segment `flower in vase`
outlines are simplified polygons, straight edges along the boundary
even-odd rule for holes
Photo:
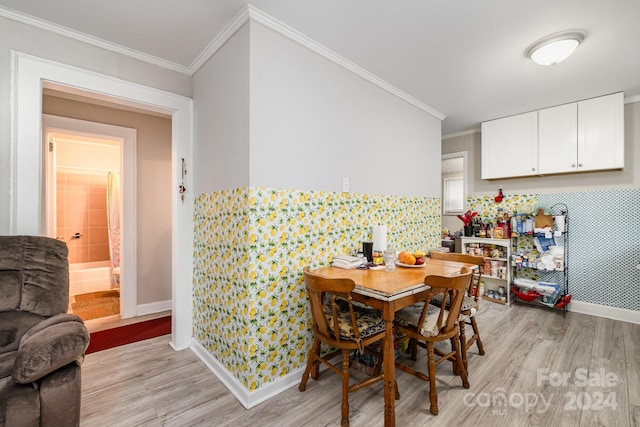
[[[477,212],[473,212],[469,210],[465,212],[464,216],[462,215],[457,215],[457,216],[464,224],[464,226],[470,226],[472,223],[474,217],[477,216]]]

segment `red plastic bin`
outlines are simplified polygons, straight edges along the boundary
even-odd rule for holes
[[[512,287],[512,290],[516,297],[526,302],[530,302],[540,297],[541,295],[534,290],[532,289],[527,293],[520,292],[517,287]]]

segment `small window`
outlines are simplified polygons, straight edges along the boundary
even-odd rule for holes
[[[456,177],[443,178],[443,210],[444,214],[459,213],[463,212],[464,206],[464,193],[463,176],[458,176]]]
[[[442,193],[442,211],[443,215],[455,215],[465,212],[467,190],[466,185],[466,164],[467,152],[443,154],[441,165]]]

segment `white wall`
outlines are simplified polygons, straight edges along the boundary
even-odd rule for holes
[[[195,194],[249,186],[249,25],[245,24],[209,61],[198,70],[193,79],[195,118],[195,138],[197,142],[195,147],[194,190]]]
[[[254,186],[308,190],[342,191],[342,177],[349,177],[351,193],[360,193],[440,197],[440,159],[441,121],[378,87],[331,61],[258,23],[251,22],[251,113],[250,184]]]
[[[10,230],[10,188],[11,154],[10,150],[11,114],[10,94],[11,88],[11,50],[14,50],[68,64],[121,79],[154,87],[187,96],[191,96],[191,77],[186,75],[165,69],[74,40],[37,28],[0,17],[0,181],[8,185],[0,185],[0,234],[9,234]]]
[[[118,172],[120,169],[120,144],[111,144],[87,143],[81,140],[56,138],[56,164],[57,172],[81,173],[86,173],[98,175],[106,175],[108,171]],[[97,169],[97,171],[86,171],[91,169]],[[71,170],[64,170],[69,167]]]

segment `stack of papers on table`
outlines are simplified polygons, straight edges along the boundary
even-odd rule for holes
[[[357,268],[364,262],[365,258],[345,255],[343,255],[334,257],[332,265],[336,267],[347,269]]]

